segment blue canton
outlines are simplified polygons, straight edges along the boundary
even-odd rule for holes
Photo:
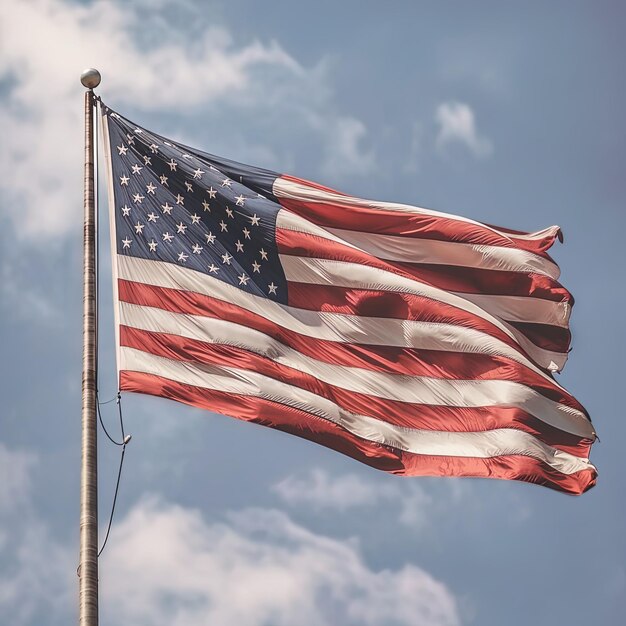
[[[118,254],[171,263],[209,275],[250,293],[287,303],[287,282],[279,260],[276,242],[276,218],[280,206],[271,194],[271,184],[277,174],[218,158],[166,139],[134,124],[105,106],[102,113],[107,115],[114,191],[116,236]]]

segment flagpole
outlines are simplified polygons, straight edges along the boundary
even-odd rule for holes
[[[79,626],[98,626],[98,528],[97,461],[96,368],[97,364],[96,343],[96,269],[95,256],[96,234],[94,195],[94,161],[93,146],[94,118],[94,98],[93,89],[100,84],[100,73],[94,69],[88,69],[81,74],[81,82],[86,89],[84,106],[85,120],[84,210],[83,267],[83,359],[82,382],[82,451],[80,497],[80,539],[79,576]]]

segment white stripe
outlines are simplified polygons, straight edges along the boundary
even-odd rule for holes
[[[559,277],[559,269],[555,264],[540,256],[520,249],[449,241],[442,241],[363,232],[342,229],[326,228],[328,232],[362,250],[386,260],[413,263],[439,264],[492,270],[542,274],[555,279]]]
[[[345,287],[399,292],[423,296],[446,303],[473,314],[491,323],[510,337],[537,363],[545,368],[561,370],[567,359],[567,354],[547,350],[532,343],[524,334],[465,299],[445,291],[385,270],[355,263],[332,260],[279,255],[287,281]]]
[[[420,430],[399,427],[374,418],[349,412],[327,399],[277,380],[246,370],[205,365],[201,366],[167,359],[127,347],[121,347],[123,370],[156,375],[180,383],[206,389],[241,395],[258,397],[308,412],[335,423],[352,433],[366,440],[392,446],[415,454],[480,458],[490,458],[509,455],[525,455],[540,460],[563,474],[568,474],[593,468],[589,461],[552,448],[526,433],[513,429],[500,429],[475,433],[458,433]]]
[[[492,246],[476,246],[469,244],[410,239],[385,235],[371,235],[363,233],[321,227],[289,211],[280,209],[277,216],[277,228],[305,233],[347,246],[389,261],[437,263],[467,267],[488,267],[492,260],[490,268],[526,272],[535,271],[532,267],[524,269],[524,256],[530,256],[531,262],[537,259],[544,261],[541,257],[522,251]],[[458,292],[448,292],[477,304],[482,309],[506,321],[532,322],[567,327],[571,308],[566,302],[555,302],[532,297],[478,294],[469,294]],[[505,252],[504,256],[498,256],[501,251]]]
[[[459,293],[455,294],[472,302],[500,319],[511,322],[522,322],[543,324],[568,328],[571,311],[571,306],[566,302],[556,302],[533,297],[475,294]]]
[[[359,198],[311,187],[298,182],[281,177],[277,177],[274,182],[272,191],[276,197],[309,202],[327,203],[339,206],[347,206],[379,209],[449,219],[470,224],[495,233],[509,240],[520,239],[540,239],[545,233],[559,228],[555,226],[533,233],[529,233],[525,235],[515,235],[498,230],[498,229],[465,217],[410,205],[369,200]]]
[[[112,149],[108,125],[108,115],[101,115],[100,102],[98,99],[98,112],[101,122],[101,127],[104,140],[103,147],[105,157],[107,190],[109,214],[110,242],[111,258],[115,260],[117,253],[117,241],[115,211],[115,197],[113,179],[113,172],[111,155]],[[118,285],[118,266],[114,261],[112,264],[112,280],[113,302],[115,329],[115,340],[117,379],[119,385],[120,361],[120,352],[118,306],[119,302]]]
[[[526,233],[522,234],[516,233],[506,233],[506,235],[512,239],[527,240],[539,240],[544,239],[549,237],[553,237],[557,235],[561,227],[554,225],[541,230],[531,233]],[[498,232],[502,232],[505,234],[502,230]]]
[[[521,383],[504,380],[451,380],[422,376],[412,376],[371,371],[363,368],[333,365],[309,357],[273,339],[262,332],[228,321],[198,316],[181,314],[122,302],[120,306],[120,322],[125,325],[147,331],[172,334],[208,343],[233,346],[262,356],[282,365],[295,369],[324,382],[349,391],[396,401],[430,405],[456,407],[516,407],[559,429],[579,436],[593,438],[593,429],[589,421],[581,412],[551,400]]]
[[[225,282],[188,268],[182,268],[174,264],[122,255],[117,255],[119,278],[160,287],[190,291],[209,296],[241,307],[287,329],[309,337],[338,342],[456,352],[463,352],[505,357],[524,365],[562,391],[566,392],[560,385],[522,354],[502,341],[480,331],[456,325],[384,318],[374,318],[305,310],[281,304],[262,297],[247,293]]]

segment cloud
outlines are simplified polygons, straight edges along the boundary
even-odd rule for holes
[[[294,522],[282,511],[263,508],[247,509],[227,514],[224,521],[207,521],[199,511],[173,504],[155,496],[145,496],[115,525],[110,542],[100,561],[101,624],[197,626],[209,623],[245,626],[322,626],[336,623],[345,626],[404,625],[456,626],[460,623],[457,602],[449,588],[422,569],[410,563],[395,569],[374,570],[364,561],[356,540],[339,540],[316,533]],[[77,548],[55,539],[45,521],[38,515],[33,498],[33,485],[40,459],[30,451],[10,449],[0,441],[0,594],[0,622],[20,626],[43,623],[54,626],[68,622],[75,613]]]
[[[436,141],[437,148],[442,152],[450,144],[459,143],[465,145],[475,156],[480,158],[490,156],[493,151],[492,143],[486,138],[482,136],[477,132],[474,112],[469,105],[458,102],[446,102],[439,105],[436,110],[435,119],[440,128]]]
[[[182,113],[221,107],[227,110],[248,109],[247,117],[276,119],[275,130],[289,134],[306,127],[310,133],[319,131],[328,170],[360,174],[370,172],[374,154],[359,147],[366,130],[360,121],[334,112],[323,60],[311,69],[305,69],[275,41],[235,42],[229,29],[209,23],[204,6],[163,0],[146,8],[146,3],[98,2],[82,4],[57,0],[6,0],[0,4],[0,127],[4,128],[0,167],[5,174],[0,185],[5,197],[2,210],[14,226],[17,238],[30,241],[81,233],[82,145],[82,89],[78,80],[84,62],[102,71],[107,101],[147,111]],[[265,144],[244,152],[272,154]],[[290,132],[280,128],[289,118]],[[185,29],[176,26],[183,19]],[[230,141],[237,143],[236,131]]]
[[[293,507],[307,506],[316,511],[332,510],[343,512],[353,509],[378,507],[384,505],[394,511],[397,521],[414,529],[422,529],[430,524],[438,513],[442,502],[436,503],[432,495],[417,481],[399,481],[391,483],[389,481],[367,480],[356,474],[346,474],[338,476],[332,476],[324,470],[315,468],[300,476],[289,476],[273,486],[274,492],[278,494],[282,501]],[[456,496],[462,492],[456,488],[450,492]]]
[[[31,486],[31,473],[36,463],[37,459],[33,453],[21,450],[11,450],[0,441],[0,475],[2,479],[0,483],[0,515],[6,516],[15,510],[25,505],[28,500]]]
[[[340,177],[354,175],[363,175],[373,172],[376,166],[375,156],[373,150],[364,148],[363,141],[367,134],[365,125],[359,120],[349,117],[339,117],[328,123],[328,120],[321,120],[319,126],[328,137],[326,145],[326,158],[322,170],[326,176],[336,179]]]
[[[366,482],[356,475],[352,474],[347,474],[333,478],[325,471],[315,467],[308,474],[301,476],[290,476],[277,483],[273,488],[283,501],[293,506],[306,505],[318,510],[323,509],[332,509],[340,511],[366,506],[371,506],[378,498],[379,494],[373,482]]]
[[[28,451],[10,449],[0,442],[0,530],[0,622],[20,626],[33,623],[58,623],[55,619],[63,614],[69,603],[75,577],[69,552],[52,538],[46,525],[37,516],[33,508],[31,488],[33,471],[37,466],[37,456]]]
[[[476,494],[470,481],[461,479],[450,479],[435,481],[427,479],[404,479],[385,476],[365,478],[356,474],[346,474],[335,476],[322,469],[315,468],[303,474],[289,476],[275,484],[272,489],[285,504],[300,510],[305,506],[318,513],[327,511],[344,512],[361,509],[383,509],[394,517],[397,522],[416,531],[436,529],[442,520],[454,509],[462,510],[467,522],[474,513],[480,519],[484,511],[475,511]],[[514,490],[504,496],[511,524],[525,523],[532,513],[527,501]]]
[[[265,509],[248,509],[231,515],[226,523],[208,522],[196,511],[173,505],[152,496],[141,501],[115,529],[115,540],[104,556],[101,572],[103,597],[107,612],[103,623],[130,623],[140,626],[167,623],[173,626],[192,626],[209,623],[245,626],[320,626],[328,624],[357,625],[393,624],[397,626],[408,625],[452,626],[460,623],[455,598],[445,586],[413,564],[394,570],[374,571],[365,563],[354,542],[344,542],[316,534],[295,523],[282,512]]]

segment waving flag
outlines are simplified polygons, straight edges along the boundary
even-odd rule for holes
[[[596,471],[587,456],[596,435],[584,407],[554,380],[553,373],[563,367],[569,350],[571,295],[558,281],[559,268],[546,252],[560,233],[558,226],[530,234],[486,225],[465,218],[411,206],[359,199],[306,181],[213,156],[161,137],[102,107],[108,162],[116,295],[119,389],[160,396],[292,433],[334,449],[381,470],[404,475],[472,476],[524,480],[578,495],[595,484]]]

